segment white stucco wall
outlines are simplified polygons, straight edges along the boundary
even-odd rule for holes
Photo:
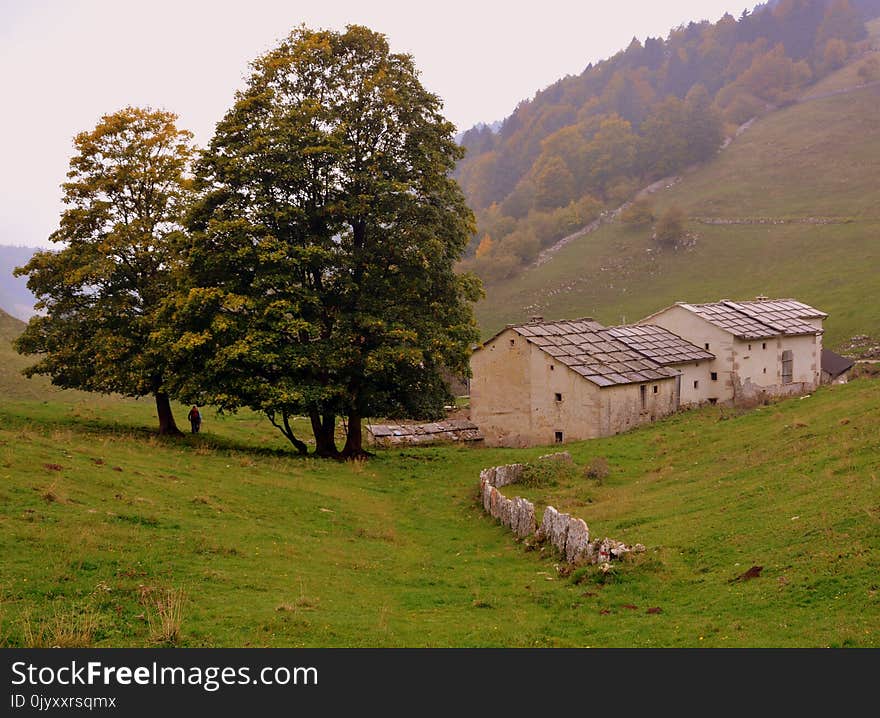
[[[741,340],[683,307],[672,306],[638,323],[659,325],[700,347],[706,348],[716,356],[715,360],[677,366],[683,372],[682,387],[682,405],[697,404],[713,400],[720,402],[745,400],[757,397],[795,394],[810,391],[820,382],[822,335],[785,336],[754,340]],[[793,351],[793,379],[790,385],[782,385],[782,353],[787,350]],[[809,320],[811,325],[821,329],[821,320]],[[717,372],[717,380],[711,380],[711,372]]]
[[[733,345],[734,339],[732,335],[679,306],[672,306],[637,323],[652,324],[660,326],[683,338],[687,341],[714,354],[716,359],[678,365],[674,367],[682,372],[681,406],[699,404],[714,400],[721,403],[731,401],[734,395],[733,362]],[[718,378],[712,380],[713,371]]]

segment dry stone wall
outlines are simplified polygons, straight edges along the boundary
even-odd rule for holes
[[[480,474],[480,491],[484,510],[507,527],[519,538],[526,538],[533,535],[537,541],[546,541],[555,547],[567,562],[575,564],[604,563],[620,558],[629,551],[645,551],[644,545],[638,544],[632,547],[610,538],[590,541],[589,527],[582,519],[560,512],[552,506],[546,507],[540,526],[536,528],[535,506],[526,499],[517,496],[511,499],[504,496],[498,488],[516,483],[521,479],[525,468],[525,464],[511,464],[484,469]],[[538,461],[551,460],[572,461],[567,451],[539,457]]]

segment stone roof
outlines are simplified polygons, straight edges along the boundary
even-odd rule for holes
[[[711,360],[715,358],[714,354],[694,345],[668,330],[655,325],[624,325],[607,328],[609,333],[625,342],[629,347],[645,355],[662,366],[705,360]]]
[[[766,300],[762,300],[738,302],[723,300],[719,302],[702,304],[689,304],[681,301],[678,305],[694,313],[718,327],[741,339],[761,339],[787,335],[791,336],[823,333],[817,328],[803,320],[819,318],[824,319],[828,315],[810,306],[794,300]]]
[[[368,438],[372,444],[396,445],[403,444],[416,444],[440,442],[471,441],[482,441],[484,437],[477,426],[468,420],[464,419],[451,419],[442,421],[418,424],[366,424]]]
[[[507,327],[591,382],[601,387],[660,380],[676,376],[679,372],[668,365],[701,359],[712,359],[714,355],[699,349],[660,327],[607,327],[590,319],[551,322],[537,321]]]
[[[833,379],[843,374],[854,366],[854,361],[848,358],[837,354],[823,347],[821,357],[821,367],[822,371],[828,373]]]

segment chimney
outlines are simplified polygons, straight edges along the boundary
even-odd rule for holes
[[[759,295],[755,297],[755,301],[761,302],[770,300],[769,299],[769,297],[764,295]]]
[[[534,315],[529,317],[529,323],[540,323],[544,320],[543,316],[539,315]]]

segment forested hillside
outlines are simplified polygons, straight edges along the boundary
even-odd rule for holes
[[[634,39],[627,49],[573,77],[563,78],[518,106],[496,132],[484,125],[465,132],[461,142],[469,151],[455,173],[477,215],[479,229],[462,264],[490,284],[511,277],[534,260],[541,250],[630,199],[644,186],[711,158],[742,123],[794,101],[805,89],[865,53],[869,46],[864,19],[880,14],[880,0],[779,0],[745,12],[737,19],[728,14],[716,23],[692,23],[673,29],[666,38]],[[873,60],[858,67],[858,83],[880,80],[880,62]],[[653,222],[656,218],[646,209],[642,221]]]

